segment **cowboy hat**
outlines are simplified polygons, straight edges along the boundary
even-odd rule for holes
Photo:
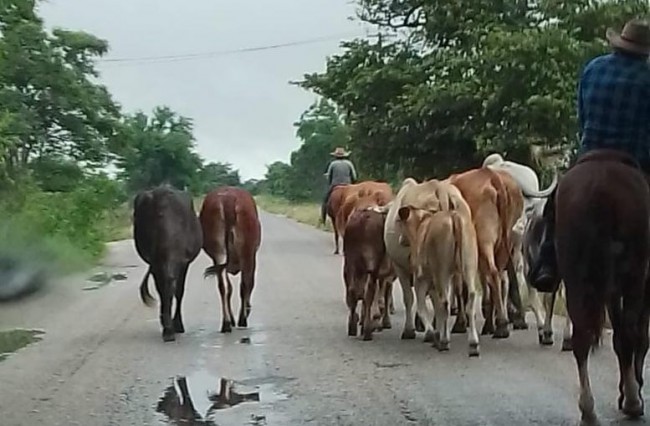
[[[650,55],[650,24],[646,21],[638,19],[634,19],[627,22],[620,34],[611,28],[608,28],[606,32],[606,37],[612,46],[632,53],[643,55]]]
[[[329,155],[331,155],[337,158],[344,158],[349,156],[350,154],[348,151],[347,153],[343,147],[338,147]]]

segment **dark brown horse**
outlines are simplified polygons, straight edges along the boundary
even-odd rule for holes
[[[628,416],[635,417],[643,415],[644,405],[641,393],[644,361],[648,348],[648,324],[650,316],[650,300],[646,291],[646,280],[650,249],[650,192],[647,180],[634,160],[625,154],[610,150],[596,150],[586,154],[568,171],[559,184],[556,201],[555,216],[556,229],[555,240],[559,270],[565,284],[568,313],[573,324],[573,350],[578,369],[580,384],[579,406],[583,424],[597,423],[588,370],[588,351],[599,344],[604,322],[605,307],[609,314],[613,328],[613,345],[619,362],[620,374],[618,407]]]

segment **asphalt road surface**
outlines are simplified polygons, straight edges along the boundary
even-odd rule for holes
[[[513,332],[508,340],[481,339],[481,358],[468,359],[465,335],[453,335],[449,353],[439,353],[423,340],[400,341],[403,318],[401,288],[393,288],[397,311],[393,318],[393,329],[382,331],[370,342],[348,337],[341,268],[343,258],[332,255],[332,236],[280,217],[262,214],[263,238],[249,329],[235,329],[232,334],[219,334],[220,308],[215,281],[201,278],[208,261],[203,253],[191,266],[184,303],[185,334],[172,343],[162,343],[157,309],[146,308],[140,301],[137,288],[145,270],[130,240],[112,244],[100,271],[127,273],[127,278],[96,289],[87,289],[86,275],[65,280],[45,292],[15,305],[0,306],[1,327],[23,327],[44,329],[44,339],[0,362],[0,426],[66,425],[395,425],[572,425],[578,423],[577,392],[577,370],[571,353],[560,353],[561,328],[557,327],[554,347],[540,348],[533,330]],[[616,410],[617,369],[609,334],[606,347],[591,357],[590,368],[598,413],[603,424],[626,424]],[[178,397],[186,387],[191,398]]]

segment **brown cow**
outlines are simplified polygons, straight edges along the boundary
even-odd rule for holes
[[[348,336],[357,336],[357,322],[361,321],[363,340],[372,340],[372,333],[375,329],[390,328],[389,308],[391,300],[392,284],[396,277],[392,263],[386,254],[383,238],[385,215],[369,209],[377,204],[370,197],[359,198],[356,207],[348,220],[346,232],[343,238],[344,252],[344,265],[343,272],[346,289],[346,301],[349,309],[348,328]],[[357,310],[357,302],[362,299],[362,316],[358,319]],[[375,322],[382,318],[381,326]]]
[[[383,206],[389,203],[393,198],[392,188],[388,184],[383,182],[367,181],[356,184],[347,186],[343,192],[342,199],[342,203],[337,213],[335,221],[335,227],[341,237],[344,237],[346,226],[348,219],[358,204],[358,200],[363,199],[367,199],[373,201],[376,206]]]
[[[345,213],[340,213],[348,197],[357,195],[364,197],[375,193],[384,194],[390,194],[387,202],[380,194],[376,196],[381,205],[383,205],[392,199],[392,190],[389,185],[383,182],[371,181],[365,181],[355,184],[349,184],[336,186],[332,191],[328,201],[327,209],[327,213],[331,220],[334,233],[335,250],[333,254],[339,254],[339,237],[343,237],[343,233],[340,232],[342,228],[344,233],[345,222],[351,213],[351,203],[345,209]]]
[[[241,272],[240,294],[241,300],[240,314],[237,326],[242,327],[247,327],[247,319],[251,311],[251,295],[255,284],[256,256],[261,243],[261,228],[256,204],[252,196],[245,190],[233,187],[221,187],[209,193],[204,200],[200,214],[200,220],[203,231],[203,248],[213,261],[213,266],[207,268],[204,276],[216,275],[222,304],[222,333],[231,332],[234,324],[234,317],[231,306],[232,286],[228,274],[236,275]]]
[[[452,175],[447,180],[459,189],[470,207],[477,236],[479,259],[479,271],[483,287],[483,298],[485,323],[481,334],[493,334],[494,338],[509,338],[508,322],[505,306],[505,296],[509,293],[502,288],[501,271],[505,271],[512,249],[511,232],[523,209],[523,196],[519,187],[512,177],[505,172],[492,170],[484,167]]]

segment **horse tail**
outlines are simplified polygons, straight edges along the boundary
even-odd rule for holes
[[[597,235],[607,235],[606,226],[601,226],[599,230],[595,228],[586,240],[584,256],[589,258],[582,264],[589,265],[598,265],[602,267],[597,269],[591,268],[583,272],[584,280],[582,280],[585,290],[583,302],[588,314],[588,322],[593,339],[592,344],[592,352],[601,346],[605,319],[605,309],[615,289],[616,281],[616,254],[611,252],[616,243],[610,238],[604,243]],[[597,209],[592,210],[597,213]]]

